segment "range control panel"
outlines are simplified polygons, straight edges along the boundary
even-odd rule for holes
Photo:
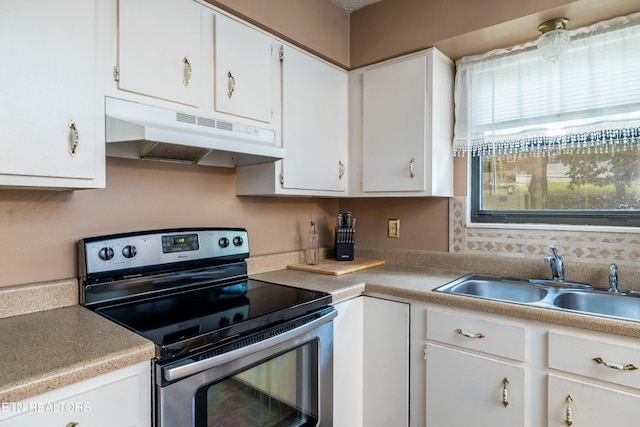
[[[190,261],[195,261],[204,259],[236,257],[242,259],[249,256],[249,247],[247,230],[238,228],[209,228],[203,229],[165,230],[140,233],[130,233],[85,239],[80,242],[80,261],[86,268],[86,274],[101,273],[126,269],[134,269]]]

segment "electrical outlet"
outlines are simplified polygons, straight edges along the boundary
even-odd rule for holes
[[[400,224],[399,219],[389,219],[388,222],[388,237],[391,238],[399,238],[399,234]]]

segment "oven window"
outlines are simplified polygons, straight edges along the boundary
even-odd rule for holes
[[[196,427],[235,427],[316,426],[318,422],[318,342],[314,340],[219,381],[200,388],[196,394]]]

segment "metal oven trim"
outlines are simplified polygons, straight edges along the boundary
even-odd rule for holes
[[[314,340],[319,340],[317,360],[318,378],[318,426],[328,427],[333,425],[333,318],[338,314],[334,311],[316,322],[293,330],[276,338],[287,338],[262,346],[264,342],[227,353],[229,356],[221,360],[219,356],[213,357],[217,360],[206,367],[199,365],[202,369],[164,386],[160,386],[161,380],[166,373],[160,365],[156,363],[155,372],[156,377],[154,398],[156,409],[155,427],[184,426],[195,426],[194,402],[197,391],[202,387],[225,378],[289,350]]]
[[[327,322],[331,320],[338,315],[334,309],[332,311],[297,328],[287,331],[283,333],[242,348],[199,361],[193,361],[190,359],[182,359],[177,362],[158,367],[163,380],[170,382],[179,380],[197,373],[248,355],[282,343],[307,333]]]

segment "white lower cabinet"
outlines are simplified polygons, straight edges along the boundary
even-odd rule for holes
[[[31,427],[35,426],[62,427],[68,426],[89,427],[151,427],[151,389],[150,362],[143,362],[138,364],[71,385],[19,402],[3,402],[0,411],[0,427]]]
[[[444,426],[523,426],[525,422],[525,404],[526,392],[524,360],[525,356],[525,329],[522,325],[497,322],[464,314],[427,308],[427,343],[425,348],[426,370],[426,425],[435,427]]]
[[[359,427],[363,426],[363,378],[362,359],[363,355],[364,297],[359,297],[335,304],[338,314],[334,321],[334,390],[333,394],[334,404],[334,427],[349,426]]]
[[[625,392],[586,381],[571,379],[551,374],[548,379],[548,427],[564,427],[571,425],[578,427],[603,427],[607,426],[626,427],[637,427],[640,422],[640,394]]]
[[[525,371],[523,367],[467,352],[452,349],[433,344],[426,344],[427,370],[426,390],[427,407],[426,414],[427,426],[489,426],[494,427],[505,426],[523,426],[525,417]]]
[[[548,335],[548,365],[552,370],[548,377],[548,427],[565,426],[570,422],[577,427],[616,426],[637,426],[640,418],[640,353],[640,345],[632,340],[599,334],[590,334],[578,332],[550,331]]]
[[[360,297],[337,304],[338,316],[334,322],[334,427],[341,427],[387,427],[392,426],[397,427],[409,425],[409,304],[371,297]]]
[[[638,426],[640,418],[640,368],[640,342],[633,338],[530,320],[526,321],[507,316],[431,304],[419,303],[412,306],[412,317],[420,319],[412,327],[412,342],[424,351],[424,361],[416,355],[411,359],[412,383],[418,375],[424,375],[424,383],[412,385],[411,407],[420,405],[421,412],[412,408],[412,426],[443,427],[453,426],[592,427],[617,426]]]

